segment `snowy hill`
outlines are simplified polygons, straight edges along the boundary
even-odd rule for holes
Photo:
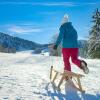
[[[0,44],[4,46],[2,47],[9,48],[14,48],[18,51],[23,50],[34,50],[34,49],[43,47],[46,45],[42,45],[31,41],[26,40],[16,37],[11,36],[7,34],[3,33],[0,32]]]
[[[83,94],[77,91],[71,91],[71,89],[70,87],[68,91],[68,84],[62,85],[62,91],[60,92],[58,92],[52,88],[51,84],[49,84],[49,76],[50,66],[53,65],[57,70],[62,71],[63,67],[63,62],[61,57],[52,57],[33,54],[32,55],[32,51],[27,51],[29,52],[19,52],[15,54],[10,54],[0,53],[0,100],[100,100],[100,60],[96,59],[94,60],[90,59],[86,59],[90,72],[88,75],[85,75],[85,78],[82,78],[82,84],[87,93]],[[72,70],[75,72],[82,73],[83,75],[83,72],[74,65],[72,63]]]

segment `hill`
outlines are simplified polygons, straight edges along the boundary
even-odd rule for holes
[[[38,55],[30,53],[32,52],[26,51],[28,52],[18,52],[15,54],[10,54],[0,53],[0,100],[100,100],[100,79],[99,81],[100,73],[100,60],[98,59],[85,59],[85,60],[88,64],[89,70],[90,68],[90,73],[83,78],[81,80],[83,88],[84,89],[87,91],[84,93],[80,93],[80,92],[75,90],[72,88],[70,88],[70,84],[62,84],[61,88],[61,92],[56,91],[52,86],[53,85],[49,84],[50,80],[49,78],[50,70],[51,65],[53,65],[55,69],[61,72],[63,72],[63,62],[62,57],[53,57]],[[84,74],[80,69],[73,64],[71,62],[72,67],[72,71],[75,72],[82,74]],[[58,76],[58,82],[60,77],[61,76]]]
[[[39,44],[28,40],[23,39],[16,37],[11,36],[7,34],[3,33],[0,32],[0,49],[1,47],[0,51],[3,52],[8,52],[13,49],[13,50],[17,51],[28,50],[34,50],[38,48],[42,48],[46,46],[46,45]]]

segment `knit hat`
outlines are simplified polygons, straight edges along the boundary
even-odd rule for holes
[[[61,24],[63,24],[67,22],[68,22],[68,16],[69,15],[65,14],[62,20]]]

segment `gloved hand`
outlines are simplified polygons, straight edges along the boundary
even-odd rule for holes
[[[57,50],[57,47],[59,46],[55,45],[53,47],[54,50]]]

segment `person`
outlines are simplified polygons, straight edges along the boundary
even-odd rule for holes
[[[67,71],[71,71],[70,56],[72,61],[75,65],[76,65],[81,69],[82,69],[85,74],[88,74],[89,72],[89,70],[87,66],[87,63],[83,60],[78,59],[78,49],[79,51],[78,43],[78,39],[77,41],[78,37],[77,32],[74,27],[73,28],[72,22],[67,21],[69,20],[69,18],[67,14],[65,14],[63,18],[62,23],[59,30],[60,30],[58,37],[55,44],[54,44],[53,48],[55,51],[61,42],[62,40],[62,52],[64,64],[64,71],[69,70]]]

